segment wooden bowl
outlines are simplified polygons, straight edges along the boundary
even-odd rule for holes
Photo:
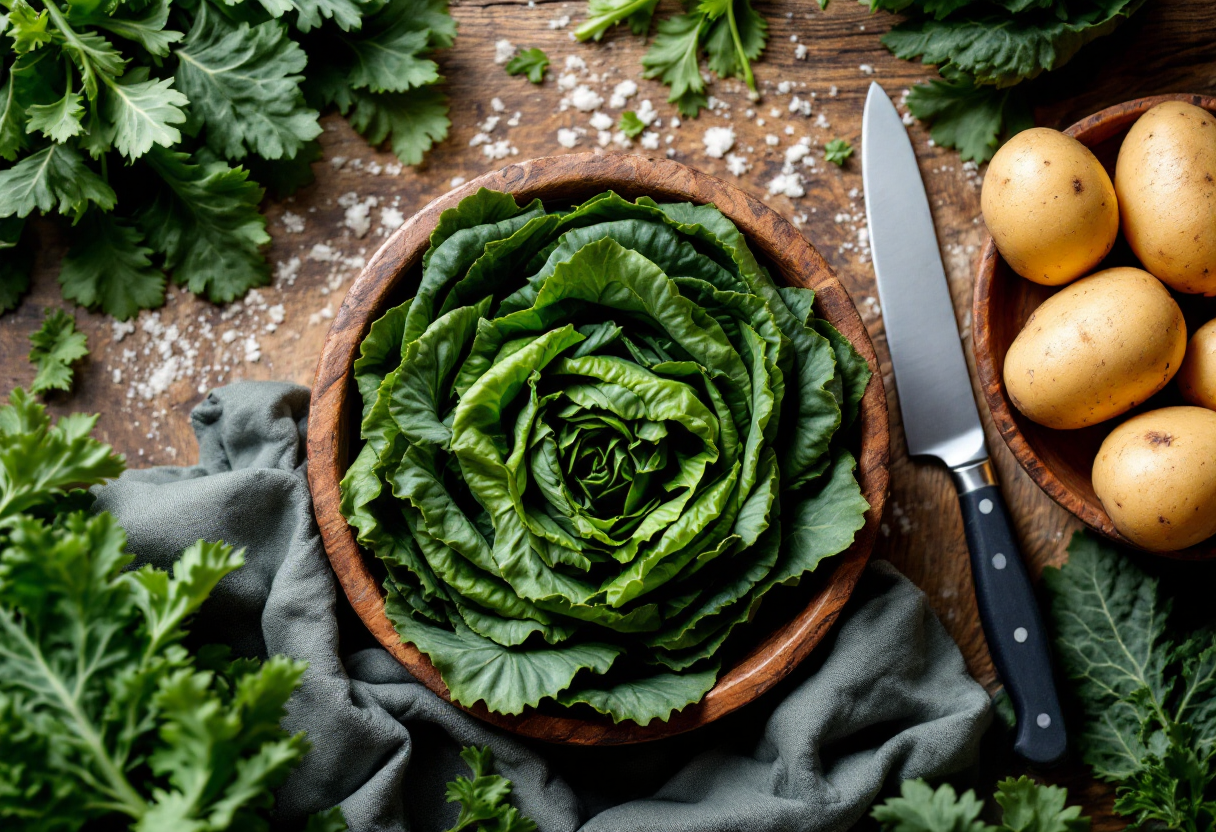
[[[703,701],[676,714],[666,723],[654,721],[644,728],[632,722],[613,724],[609,718],[579,718],[528,710],[516,717],[489,713],[482,702],[465,710],[492,724],[531,738],[576,745],[620,744],[647,741],[684,732],[713,721],[749,703],[787,676],[826,635],[851,593],[870,555],[887,495],[889,436],[885,393],[873,347],[855,307],[827,263],[796,229],[765,205],[724,182],[674,162],[621,155],[572,154],[523,162],[477,178],[433,201],[407,221],[373,257],[349,291],[326,338],[313,385],[308,432],[308,471],[317,521],[328,557],[355,611],[382,645],[433,692],[450,701],[448,690],[428,658],[400,638],[384,612],[381,587],[351,531],[339,508],[339,481],[358,448],[359,402],[352,378],[352,364],[371,323],[416,290],[419,262],[441,213],[481,187],[513,193],[521,204],[538,197],[552,203],[579,201],[610,189],[628,198],[649,195],[661,200],[712,202],[744,232],[755,252],[774,266],[789,283],[816,290],[815,312],[839,328],[867,361],[874,374],[862,401],[856,433],[859,453],[858,479],[870,508],[851,548],[830,560],[823,571],[806,580],[805,606],[795,616],[764,636],[732,667],[728,667]]]
[[[1092,465],[1102,441],[1115,426],[1135,414],[1165,406],[1183,403],[1172,384],[1124,416],[1081,430],[1056,430],[1033,423],[1013,406],[1003,385],[1003,367],[1008,348],[1036,308],[1060,288],[1039,285],[1017,275],[999,254],[990,235],[985,243],[975,285],[973,305],[973,343],[979,379],[996,425],[1018,462],[1038,485],[1059,504],[1095,531],[1120,544],[1135,546],[1118,532],[1095,494],[1091,479]],[[1102,110],[1074,124],[1065,131],[1090,148],[1113,177],[1119,146],[1133,123],[1150,108],[1165,101],[1182,100],[1216,113],[1216,98],[1202,95],[1174,94],[1137,99]],[[1173,292],[1186,316],[1189,332],[1216,315],[1216,300]],[[1140,266],[1122,236],[1099,269],[1123,265]],[[1164,554],[1179,559],[1204,559],[1216,557],[1216,537],[1188,549]]]

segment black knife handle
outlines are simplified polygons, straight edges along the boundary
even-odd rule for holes
[[[1013,703],[1018,727],[1013,750],[1027,761],[1046,766],[1059,762],[1067,751],[1067,739],[1061,709],[1054,684],[1049,645],[1033,589],[1010,524],[1010,520],[997,484],[965,483],[956,472],[960,504],[970,555],[973,580],[982,624],[994,663]]]

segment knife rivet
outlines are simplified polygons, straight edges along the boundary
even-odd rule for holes
[[[1026,628],[1022,627],[1017,627],[1013,634],[1015,641],[1019,643],[1024,643],[1028,637],[1028,632]]]
[[[993,556],[992,561],[993,565],[997,570],[1001,570],[1005,569],[1007,562],[1006,556],[1002,553],[998,553]]]
[[[979,509],[982,514],[987,515],[993,511],[994,507],[992,500],[986,498],[979,501]]]
[[[1049,728],[1052,722],[1051,717],[1045,713],[1040,713],[1036,718],[1036,724],[1043,729]]]

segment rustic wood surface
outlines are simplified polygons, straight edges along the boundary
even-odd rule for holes
[[[570,28],[549,28],[567,14],[578,23],[584,2],[471,0],[453,4],[461,28],[456,47],[440,59],[453,105],[451,135],[418,169],[395,172],[392,154],[371,149],[336,115],[324,118],[325,160],[315,166],[318,182],[287,201],[267,204],[277,282],[239,305],[217,308],[174,289],[157,319],[146,313],[122,339],[106,318],[76,312],[93,350],[71,397],[54,400],[55,411],[90,409],[101,413],[100,432],[137,466],[192,462],[197,455],[187,415],[206,388],[238,379],[287,379],[309,384],[326,330],[350,281],[380,244],[384,208],[408,215],[448,189],[454,176],[470,178],[503,165],[469,144],[498,96],[507,110],[492,136],[508,140],[520,159],[563,152],[556,139],[558,127],[587,126],[587,114],[558,107],[563,94],[552,78],[539,88],[505,74],[494,62],[495,39],[546,49],[560,72],[568,55],[585,58],[606,100],[614,82],[635,78],[641,91],[630,103],[651,99],[665,123],[659,132],[678,160],[735,182],[721,160],[707,157],[700,139],[708,126],[732,125],[753,168],[736,183],[759,197],[781,169],[785,150],[804,134],[820,144],[838,136],[858,142],[863,100],[870,80],[878,80],[894,95],[930,74],[919,65],[894,59],[877,40],[894,19],[841,0],[822,13],[814,0],[756,2],[771,24],[770,50],[755,69],[765,98],[751,106],[739,82],[716,83],[713,92],[731,107],[672,128],[663,87],[639,77],[645,43],[624,31],[613,32],[599,45],[578,45],[569,39]],[[864,222],[860,171],[855,157],[840,171],[819,159],[800,199],[773,196],[766,202],[796,223],[831,264],[857,303],[882,360],[892,420],[892,494],[874,555],[888,558],[922,587],[966,657],[972,674],[991,687],[996,683],[978,621],[953,487],[943,469],[907,459],[870,265],[858,241]],[[1206,0],[1156,0],[1116,33],[1087,47],[1066,69],[1035,85],[1038,123],[1061,127],[1111,104],[1159,92],[1216,92],[1216,6]],[[961,331],[969,339],[972,277],[980,254],[979,177],[961,165],[955,152],[931,147],[922,125],[911,131],[931,199]],[[998,470],[1032,574],[1063,559],[1067,537],[1080,524],[1054,504],[1017,466],[983,409]],[[28,384],[34,373],[25,360],[29,336],[47,306],[61,304],[55,277],[64,239],[55,226],[40,223],[34,290],[17,311],[0,318],[0,367],[8,384]],[[1109,815],[1110,789],[1090,781],[1078,765],[1045,775],[1068,786],[1098,818],[1095,830],[1124,828]],[[361,238],[343,224],[355,193],[354,221],[373,196],[372,229]],[[794,94],[804,98],[815,92],[812,117],[787,112]],[[994,775],[1016,770],[995,756],[984,757]],[[792,35],[807,48],[806,60],[796,60]],[[796,85],[788,94],[777,91],[784,80]],[[777,148],[765,144],[768,133],[778,136]],[[577,149],[593,145],[594,130]],[[819,113],[831,127],[815,126]]]
[[[413,645],[403,643],[385,612],[379,578],[373,575],[340,509],[339,483],[356,448],[352,424],[360,414],[352,367],[370,325],[416,286],[417,268],[441,214],[481,188],[510,192],[521,206],[537,198],[549,204],[577,203],[610,189],[631,200],[644,195],[663,201],[713,203],[750,239],[754,253],[770,263],[786,282],[815,290],[815,313],[834,325],[857,349],[875,373],[860,403],[857,425],[859,484],[870,507],[851,547],[806,586],[812,592],[803,609],[757,643],[725,671],[703,700],[663,721],[648,724],[552,715],[531,708],[517,716],[493,714],[481,702],[468,711],[523,736],[574,745],[613,745],[649,741],[690,731],[723,717],[754,701],[790,674],[830,630],[863,571],[875,543],[889,487],[889,436],[887,403],[872,343],[854,305],[824,259],[787,220],[742,190],[676,162],[633,155],[584,153],[530,159],[482,176],[460,186],[413,215],[376,254],[349,291],[326,338],[313,385],[308,433],[309,479],[317,522],[331,563],[356,612],[381,644],[432,690],[447,699],[449,692],[431,661]]]
[[[1078,430],[1060,431],[1038,425],[1025,417],[1012,404],[1003,383],[1004,360],[1012,343],[1039,305],[1056,292],[1058,287],[1046,287],[1021,278],[1003,260],[989,236],[982,253],[974,287],[973,312],[974,329],[973,348],[979,384],[996,426],[1016,459],[1045,492],[1092,529],[1125,546],[1135,546],[1118,532],[1094,491],[1090,473],[1101,444],[1120,419]],[[1146,111],[1166,100],[1181,100],[1216,112],[1216,97],[1191,94],[1139,98],[1107,108],[1069,127],[1068,132],[1092,149],[1112,176],[1120,145],[1134,122]],[[1192,331],[1216,315],[1216,301],[1208,297],[1174,294],[1187,317],[1188,330]],[[1170,385],[1130,412],[1127,417],[1157,408],[1184,404],[1174,385]],[[1182,551],[1162,553],[1177,559],[1208,559],[1216,557],[1216,540],[1209,540]],[[1098,269],[1138,264],[1122,239]]]

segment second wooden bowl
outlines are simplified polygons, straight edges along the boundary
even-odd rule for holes
[[[814,311],[834,325],[864,357],[874,374],[861,403],[855,434],[859,483],[870,508],[852,546],[803,582],[800,607],[767,631],[756,629],[750,646],[700,702],[649,726],[532,710],[515,717],[489,713],[481,702],[466,710],[484,720],[521,735],[558,743],[596,745],[635,743],[677,734],[710,723],[756,699],[788,675],[826,635],[852,592],[873,547],[888,490],[889,433],[885,394],[871,340],[850,298],[825,261],[797,230],[769,208],[728,184],[674,162],[621,155],[573,154],[521,162],[474,180],[437,199],[408,220],[373,257],[349,291],[326,338],[313,385],[308,432],[308,472],[315,514],[327,555],[352,606],[377,640],[426,686],[449,701],[450,694],[429,658],[401,639],[386,615],[374,557],[364,556],[339,508],[339,482],[358,449],[359,404],[351,367],[371,323],[416,290],[419,263],[441,213],[480,188],[511,192],[521,204],[539,197],[548,204],[577,202],[610,189],[630,199],[645,195],[659,199],[714,204],[739,227],[758,256],[767,261],[786,282],[815,290]]]
[[[973,343],[979,378],[996,426],[1021,466],[1048,495],[1094,530],[1120,544],[1135,546],[1117,531],[1092,488],[1091,469],[1099,447],[1110,431],[1128,417],[1147,410],[1183,403],[1172,384],[1126,415],[1085,429],[1062,431],[1041,426],[1022,415],[1011,403],[1003,383],[1004,360],[1010,345],[1038,306],[1059,289],[1029,282],[1014,272],[1000,256],[990,235],[985,244],[975,286],[973,305]],[[1163,101],[1181,100],[1216,113],[1216,97],[1178,94],[1138,99],[1108,108],[1074,124],[1065,131],[1090,148],[1113,177],[1119,146],[1133,123],[1145,112]],[[1189,332],[1216,315],[1216,300],[1174,293],[1186,316]],[[1123,265],[1140,266],[1121,235],[1112,252],[1097,269]],[[1188,550],[1161,554],[1184,559],[1216,558],[1216,537]]]

